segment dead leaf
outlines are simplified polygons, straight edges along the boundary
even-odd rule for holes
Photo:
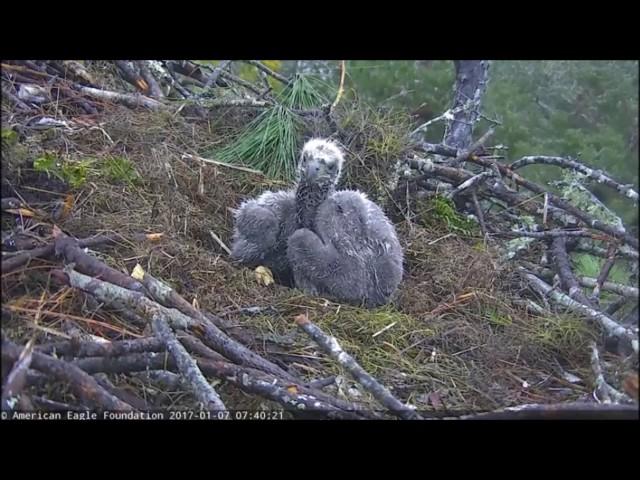
[[[257,282],[262,284],[268,286],[274,283],[273,275],[269,268],[262,266],[260,266],[255,269],[255,274]]]
[[[147,234],[146,236],[147,240],[154,241],[156,241],[163,237],[164,233],[155,233],[151,234]]]
[[[429,393],[428,396],[428,402],[437,410],[442,408],[443,407],[443,403],[440,395],[438,391],[437,391]]]
[[[199,310],[200,309],[198,299],[197,301],[197,297],[194,297],[192,303],[193,308],[197,310]]]
[[[63,234],[62,230],[56,225],[53,225],[52,234],[53,238],[56,238]]]
[[[287,387],[287,389],[288,393],[293,394],[298,394],[298,390],[297,386],[293,385],[291,385]]]
[[[131,277],[138,281],[142,282],[144,278],[145,272],[143,268],[142,268],[140,264],[136,264],[131,274]]]

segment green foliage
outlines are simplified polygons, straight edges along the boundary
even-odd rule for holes
[[[470,236],[476,228],[475,223],[471,220],[464,217],[458,213],[452,200],[440,195],[437,195],[430,199],[427,211],[422,211],[420,217],[425,224],[433,224],[434,222],[446,225],[448,230],[460,233],[466,236]]]
[[[327,97],[322,91],[322,86],[304,76],[300,75],[295,78],[294,82],[280,93],[278,98],[282,104],[266,110],[248,125],[243,133],[234,142],[213,153],[219,160],[234,163],[241,163],[261,171],[271,178],[290,180],[294,177],[298,154],[302,124],[297,115],[289,109],[308,109],[317,108],[327,101]]]
[[[34,160],[33,167],[35,171],[46,173],[49,177],[52,175],[67,183],[73,188],[79,188],[83,186],[91,176],[104,176],[109,180],[113,182],[123,182],[129,184],[136,183],[139,179],[138,175],[130,161],[121,157],[110,157],[100,161],[93,159],[73,160],[61,159],[52,154],[47,152]]]
[[[64,161],[49,153],[46,153],[36,159],[33,163],[34,171],[43,172],[50,176],[53,175],[67,183],[73,188],[78,188],[85,184],[88,176],[90,167],[93,162],[88,160],[78,161]]]
[[[1,135],[2,143],[3,147],[8,147],[16,145],[18,141],[18,136],[15,130],[2,128],[1,131]]]
[[[574,253],[572,256],[573,262],[578,276],[585,276],[595,278],[597,278],[605,261],[605,259],[593,256],[586,253]],[[623,264],[616,262],[609,273],[608,280],[616,283],[627,284],[630,272],[628,270]]]
[[[139,181],[139,177],[132,163],[128,159],[121,157],[110,157],[105,159],[101,165],[101,170],[111,182],[123,182],[131,185],[136,183]]]

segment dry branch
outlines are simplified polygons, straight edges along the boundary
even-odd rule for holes
[[[582,403],[575,402],[562,404],[529,404],[506,408],[491,412],[456,417],[462,420],[605,420],[637,420],[639,416],[637,405],[603,405],[592,403]]]
[[[590,308],[595,308],[595,305],[584,294],[572,270],[568,254],[566,248],[566,236],[557,236],[553,238],[551,245],[551,252],[554,260],[554,264],[562,285],[571,298],[581,303]]]
[[[32,339],[27,344],[20,354],[17,360],[14,364],[2,388],[2,411],[13,410],[21,392],[27,384],[27,373],[31,364],[34,345],[34,340]]]
[[[268,75],[276,79],[286,85],[290,84],[290,80],[278,73],[274,71],[262,63],[258,61],[254,60],[248,60],[245,62],[254,66]]]
[[[597,182],[605,185],[616,190],[624,196],[631,199],[637,203],[638,201],[638,193],[633,189],[633,185],[623,185],[611,178],[606,172],[597,169],[593,169],[574,160],[568,158],[548,156],[526,156],[512,163],[509,167],[512,170],[516,170],[525,166],[536,164],[552,165],[576,171]]]
[[[472,162],[487,168],[497,168],[501,174],[513,180],[518,184],[535,193],[543,195],[547,193],[550,203],[584,222],[588,227],[602,231],[612,236],[623,240],[635,249],[638,250],[638,239],[631,235],[622,228],[617,227],[601,221],[553,194],[548,192],[542,187],[520,176],[501,163],[481,158],[482,157],[473,156],[468,159]]]
[[[76,396],[88,402],[93,406],[99,409],[132,411],[133,408],[107,392],[103,387],[98,384],[96,380],[76,366],[71,364],[37,352],[33,352],[31,367],[52,376],[59,380],[68,382]],[[19,358],[22,348],[10,341],[3,339],[2,344],[2,356],[11,360],[15,361]]]
[[[598,350],[596,344],[592,342],[590,345],[591,351],[591,364],[593,372],[595,376],[596,392],[599,396],[599,400],[606,404],[611,403],[633,403],[632,399],[626,395],[618,391],[606,382],[600,363]]]
[[[154,315],[151,322],[153,330],[158,337],[162,339],[176,363],[178,370],[190,387],[196,397],[204,406],[208,411],[214,411],[227,410],[217,393],[202,374],[199,369],[195,361],[177,339],[169,326],[163,318],[157,315]]]
[[[329,355],[343,367],[368,391],[383,405],[392,412],[405,419],[422,419],[412,408],[405,405],[393,396],[390,391],[369,374],[358,364],[354,358],[344,351],[335,338],[327,335],[316,325],[311,322],[306,315],[302,314],[296,318],[297,325],[306,333]]]
[[[80,248],[78,241],[64,234],[60,231],[54,228],[54,242],[56,254],[63,257],[66,264],[74,264],[74,268],[83,273],[123,287],[132,290],[139,292],[144,291],[144,285],[125,274],[108,266],[97,258],[86,253]]]
[[[165,346],[162,340],[154,337],[131,340],[114,341],[107,343],[103,343],[84,341],[77,341],[73,340],[65,342],[59,342],[40,345],[35,348],[40,353],[59,356],[80,358],[82,357],[103,356],[112,357],[134,353],[149,352],[157,352],[164,351]]]
[[[133,108],[144,107],[154,111],[159,110],[164,110],[169,108],[168,106],[161,102],[140,94],[129,94],[110,91],[89,87],[81,86],[77,88],[79,92],[87,96],[100,100],[123,104],[128,107]]]
[[[616,250],[614,245],[610,245],[608,254],[607,258],[602,267],[598,276],[591,296],[591,300],[595,303],[599,303],[600,292],[603,287],[604,283],[608,277],[611,270],[615,263],[615,258]]]
[[[258,355],[245,346],[231,338],[217,326],[226,327],[226,322],[222,319],[212,315],[208,316],[199,311],[172,289],[144,271],[141,280],[153,298],[165,305],[175,308],[179,313],[187,318],[191,319],[190,326],[202,332],[204,336],[204,340],[207,345],[231,360],[237,363],[250,366],[292,381],[298,381],[295,377],[279,367]]]
[[[638,353],[638,335],[631,330],[622,326],[603,312],[594,309],[574,300],[567,295],[553,288],[545,282],[534,275],[528,272],[522,266],[517,269],[531,287],[545,297],[548,297],[557,303],[566,307],[573,311],[583,315],[598,323],[608,334],[619,338],[625,342],[629,343],[636,354]]]
[[[53,243],[48,245],[31,249],[2,262],[1,269],[4,274],[15,270],[35,258],[46,258],[55,253],[55,244]],[[111,235],[102,234],[92,237],[78,240],[78,246],[83,248],[96,246],[105,243],[112,243],[122,239],[122,235]],[[133,239],[139,241],[155,238],[154,234],[138,234],[133,236]]]

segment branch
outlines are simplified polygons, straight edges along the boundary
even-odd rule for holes
[[[32,361],[34,343],[34,339],[31,339],[20,353],[19,357],[14,364],[2,388],[2,411],[13,410],[18,402],[18,398],[21,392],[27,384],[27,373]]]
[[[346,69],[345,61],[343,59],[340,64],[340,79],[338,91],[336,97],[329,110],[330,115],[338,104],[344,92],[344,84]]]
[[[447,198],[452,198],[464,191],[477,185],[481,183],[484,179],[488,177],[493,176],[493,172],[483,172],[477,175],[476,175],[457,186],[456,188],[446,194]]]
[[[134,409],[131,406],[123,402],[106,391],[103,387],[98,384],[96,380],[76,366],[40,353],[34,352],[32,355],[32,368],[48,374],[61,381],[68,382],[76,396],[99,408],[122,411],[130,411]],[[3,339],[2,344],[2,356],[15,361],[19,358],[22,348],[8,340]]]
[[[614,189],[624,196],[631,199],[637,203],[638,201],[638,192],[635,191],[632,184],[627,185],[623,185],[615,181],[605,172],[601,170],[595,170],[574,160],[568,158],[548,156],[526,156],[513,163],[508,167],[513,171],[528,165],[539,164],[552,165],[576,171],[602,184]]]
[[[492,412],[464,416],[457,418],[463,420],[582,420],[601,420],[606,419],[615,420],[630,420],[639,418],[637,405],[604,405],[589,403],[576,403],[550,404],[530,404],[510,407]]]
[[[612,282],[603,282],[601,289],[628,298],[639,298],[639,289],[631,286]],[[538,265],[530,262],[522,261],[522,265],[526,268],[542,278],[552,279],[555,273],[550,269],[541,267]],[[593,288],[597,285],[597,279],[591,277],[580,276],[576,278],[582,287]]]
[[[53,231],[55,250],[56,254],[63,257],[66,264],[73,264],[76,269],[84,274],[100,278],[107,282],[115,284],[134,291],[140,292],[144,290],[143,285],[129,276],[108,266],[97,258],[86,253],[79,246],[78,241],[64,234],[55,226]]]
[[[525,179],[508,168],[504,165],[498,162],[487,160],[477,156],[470,156],[469,161],[488,168],[498,168],[501,174],[506,176],[525,188],[537,194],[548,194],[549,201],[557,207],[562,209],[584,222],[590,227],[604,232],[616,238],[620,238],[637,250],[638,248],[638,239],[628,233],[623,229],[608,224],[596,219],[584,211],[574,206],[568,202],[547,191],[538,185]]]
[[[264,177],[265,175],[264,173],[258,170],[253,169],[216,160],[206,158],[194,155],[186,154],[182,154],[182,158],[193,159],[201,162],[208,163],[245,172],[250,173],[256,174]]]
[[[119,103],[131,108],[136,108],[142,106],[151,110],[165,110],[169,109],[169,106],[161,102],[140,94],[129,94],[110,91],[93,88],[91,87],[82,86],[78,87],[78,91],[90,97],[105,101]]]
[[[599,355],[596,344],[593,341],[590,345],[591,351],[591,364],[595,377],[596,387],[596,391],[599,395],[601,401],[606,404],[613,403],[630,403],[634,402],[631,398],[615,389],[607,383],[604,377],[601,365],[600,364]]]
[[[179,372],[189,385],[196,397],[204,406],[208,411],[215,411],[226,410],[226,407],[216,392],[200,371],[195,361],[177,339],[164,319],[158,315],[154,315],[151,322],[154,333],[162,339],[176,363]]]
[[[221,72],[227,68],[232,62],[231,60],[225,60],[218,65],[213,71],[209,78],[207,80],[205,84],[205,90],[208,90],[212,85],[216,85]]]
[[[593,309],[594,305],[583,293],[581,288],[571,269],[570,261],[566,249],[566,236],[557,236],[553,238],[551,246],[551,252],[553,256],[556,269],[563,287],[568,293],[571,298]]]
[[[545,297],[548,297],[557,303],[566,307],[573,311],[586,316],[590,319],[597,322],[608,334],[619,338],[626,342],[630,343],[633,350],[637,355],[638,351],[638,340],[637,335],[633,331],[622,326],[605,314],[599,311],[582,304],[553,288],[545,282],[528,272],[523,267],[519,267],[518,271],[531,287]]]
[[[405,405],[393,396],[389,390],[383,386],[374,378],[365,371],[356,361],[356,360],[343,350],[335,338],[327,335],[316,325],[311,322],[305,314],[297,316],[296,321],[297,325],[315,341],[326,353],[343,367],[368,391],[383,405],[396,414],[405,419],[422,419],[412,408]]]
[[[150,337],[131,340],[125,340],[102,343],[86,341],[77,341],[73,340],[65,342],[59,342],[40,345],[36,347],[37,351],[44,354],[68,357],[82,357],[105,356],[112,357],[134,353],[149,352],[157,352],[164,351],[165,347],[163,341],[155,337]]]
[[[274,78],[284,84],[289,86],[290,80],[278,73],[274,71],[262,63],[258,61],[254,60],[246,60],[245,62],[250,64],[254,66],[268,75]]]
[[[604,263],[598,276],[591,296],[591,300],[596,303],[599,303],[600,292],[602,288],[604,283],[608,277],[611,270],[615,263],[616,251],[615,247],[612,243],[609,248],[608,256]]]

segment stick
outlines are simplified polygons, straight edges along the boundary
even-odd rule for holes
[[[487,229],[484,218],[484,215],[476,194],[473,190],[471,194],[474,206],[483,237],[486,238],[487,234]]]
[[[329,110],[330,115],[338,104],[344,92],[344,84],[346,69],[346,63],[343,59],[340,63],[340,81],[338,91],[336,97]]]
[[[596,392],[599,396],[600,401],[606,404],[613,403],[630,403],[634,402],[631,398],[615,389],[607,383],[604,377],[599,358],[599,354],[595,343],[591,342],[590,346],[591,350],[591,365],[595,376]]]
[[[210,230],[209,232],[214,241],[216,241],[220,247],[224,249],[230,257],[232,253],[228,246],[212,231]]]
[[[18,358],[8,376],[2,390],[2,411],[13,410],[18,402],[20,393],[27,384],[27,373],[32,361],[33,350],[34,346],[34,339],[31,339],[20,353]]]
[[[562,168],[574,170],[602,184],[614,189],[624,196],[631,199],[637,203],[638,201],[638,193],[633,189],[633,185],[623,185],[615,181],[605,171],[593,169],[574,160],[568,158],[548,156],[526,156],[513,163],[508,167],[513,171],[528,165],[539,164],[554,165]]]
[[[195,160],[206,163],[214,164],[215,165],[238,170],[259,175],[264,176],[266,175],[261,171],[237,165],[230,164],[225,162],[209,159],[194,155],[186,154],[182,154],[182,159],[187,158]]]
[[[254,60],[246,60],[245,62],[250,64],[254,66],[268,75],[274,78],[284,84],[289,86],[290,80],[278,73],[274,71],[265,65],[261,62]]]
[[[604,283],[608,277],[611,270],[615,263],[616,249],[612,243],[609,248],[608,256],[602,267],[600,272],[598,276],[590,299],[595,303],[599,303],[600,292],[602,288]]]
[[[637,335],[631,330],[622,326],[607,315],[574,300],[572,298],[553,288],[545,282],[534,275],[526,271],[523,267],[519,267],[518,271],[529,284],[533,288],[546,298],[547,296],[557,303],[566,307],[573,311],[584,315],[590,319],[597,322],[608,334],[615,336],[630,344],[634,352],[638,354],[638,340]]]
[[[110,91],[93,88],[91,87],[81,86],[78,87],[78,91],[87,96],[101,100],[119,103],[131,108],[136,108],[141,106],[156,111],[169,109],[169,106],[161,102],[140,94],[129,94]]]
[[[493,172],[483,172],[467,180],[458,186],[453,190],[447,193],[446,198],[452,198],[466,190],[475,186],[482,182],[487,177],[493,176]]]
[[[552,239],[551,250],[555,263],[556,270],[560,278],[562,286],[568,293],[571,298],[585,305],[590,308],[594,308],[593,303],[584,295],[580,286],[572,271],[568,255],[566,249],[566,236],[557,236]]]
[[[579,403],[575,402],[560,404],[529,404],[506,408],[492,412],[462,416],[456,418],[463,420],[585,420],[637,420],[639,417],[637,405],[604,405],[589,403]]]
[[[550,203],[574,216],[582,221],[591,228],[602,231],[616,238],[622,239],[636,250],[638,249],[638,239],[628,233],[623,229],[603,222],[593,217],[587,213],[553,194],[545,191],[545,189],[536,184],[525,179],[498,162],[491,161],[475,156],[470,156],[469,160],[479,165],[489,168],[496,168],[504,175],[513,180],[518,184],[531,191],[541,195],[548,194]]]
[[[77,367],[68,363],[37,352],[33,352],[32,359],[32,367],[44,373],[46,373],[61,381],[69,382],[74,394],[98,408],[102,408],[110,410],[127,411],[134,410],[131,406],[123,402],[106,391],[90,376]],[[8,340],[3,339],[2,344],[2,356],[14,360],[18,359],[22,350],[19,346]]]
[[[179,372],[184,378],[191,388],[195,396],[204,406],[206,410],[213,411],[227,410],[224,404],[214,389],[202,374],[199,369],[196,363],[186,350],[179,342],[164,319],[157,315],[152,318],[152,327],[156,335],[162,339],[175,361]]]
[[[148,352],[159,352],[164,351],[165,345],[162,340],[155,337],[148,337],[139,339],[131,340],[114,341],[107,343],[101,343],[85,341],[72,341],[52,343],[40,345],[36,347],[36,351],[43,354],[77,358],[97,356],[108,356],[112,357],[135,353]]]
[[[422,419],[413,409],[408,407],[394,397],[388,389],[383,386],[374,378],[370,375],[347,353],[343,350],[335,338],[327,335],[317,326],[310,321],[307,316],[303,314],[296,317],[296,324],[315,341],[327,354],[342,366],[368,391],[383,405],[396,414],[405,419]]]

